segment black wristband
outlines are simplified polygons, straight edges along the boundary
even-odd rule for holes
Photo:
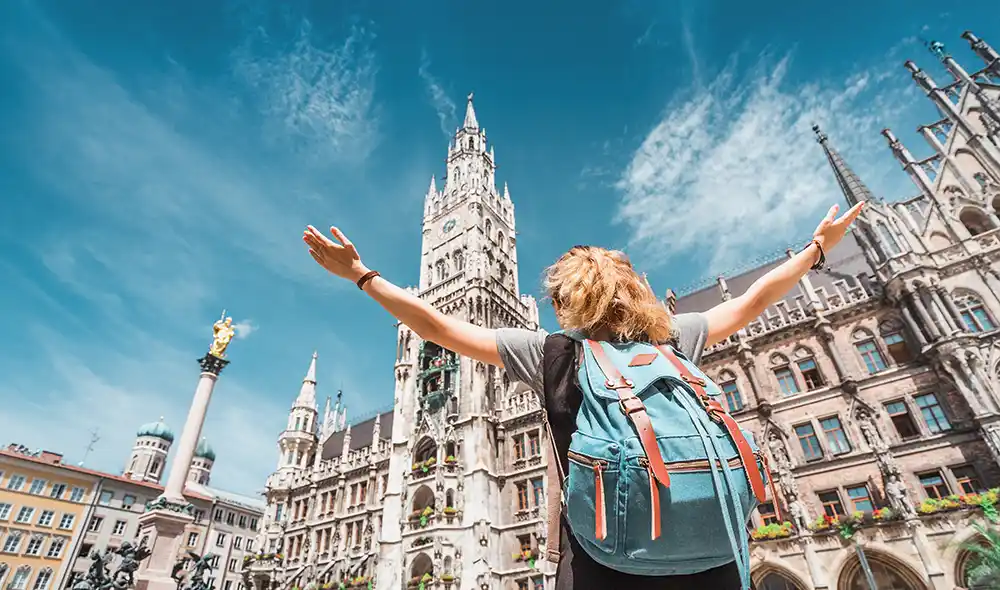
[[[359,289],[363,290],[364,286],[372,279],[381,274],[377,271],[370,271],[365,274],[357,281],[357,285]]]
[[[810,268],[810,270],[820,270],[824,268],[826,260],[825,259],[825,253],[823,248],[819,241],[814,239],[802,250],[808,249],[810,245],[815,245],[819,251],[819,257],[816,261]]]

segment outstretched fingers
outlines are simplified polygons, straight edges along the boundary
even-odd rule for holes
[[[846,225],[850,225],[857,218],[861,211],[865,203],[862,201],[853,206],[843,217],[842,220]]]

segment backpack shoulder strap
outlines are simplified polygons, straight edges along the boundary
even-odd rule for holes
[[[656,347],[663,355],[678,371],[681,377],[694,391],[700,402],[710,417],[724,426],[736,446],[752,490],[759,502],[766,502],[766,491],[762,476],[757,464],[756,457],[751,447],[736,422],[719,402],[709,396],[705,390],[705,381],[692,373],[682,360],[681,361],[670,346],[663,345]],[[777,511],[777,501],[774,507]]]
[[[546,417],[543,421],[549,443],[549,454],[546,467],[547,486],[546,493],[546,560],[557,564],[561,553],[560,544],[560,520],[563,501],[562,494],[562,485],[565,478],[552,430]]]

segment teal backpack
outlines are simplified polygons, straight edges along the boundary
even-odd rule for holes
[[[629,574],[655,576],[694,574],[737,561],[743,588],[750,588],[747,522],[754,508],[766,501],[767,463],[750,433],[743,431],[718,401],[721,389],[671,347],[639,343],[613,343],[588,340],[572,332],[561,332],[583,344],[578,379],[583,396],[569,448],[569,473],[557,472],[562,483],[562,507],[550,497],[548,542],[552,544],[560,507],[575,538],[591,558],[609,568]]]

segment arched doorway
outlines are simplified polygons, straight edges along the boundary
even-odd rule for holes
[[[878,590],[930,590],[921,576],[903,563],[882,553],[866,548],[865,555],[867,563],[877,586]],[[869,585],[866,574],[858,557],[854,556],[847,563],[841,572],[837,586],[838,590],[869,590]]]
[[[756,590],[805,590],[801,586],[788,577],[776,571],[770,571],[754,585]]]

